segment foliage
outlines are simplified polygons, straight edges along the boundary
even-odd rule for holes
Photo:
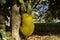
[[[56,18],[57,16],[59,20],[60,18],[60,3],[59,5],[60,1],[60,0],[49,0],[49,10],[50,10],[52,14],[50,15],[52,15]]]
[[[2,5],[6,3],[6,0],[0,0],[0,4]]]
[[[32,9],[31,4],[31,0],[25,0],[27,1],[21,0],[23,1],[20,0],[19,1],[21,4],[21,8],[22,12],[24,12],[31,13]]]
[[[3,24],[5,23],[5,19],[1,14],[0,16],[0,23]]]
[[[57,16],[59,20],[60,18],[60,10],[59,12],[60,8],[59,2],[60,2],[59,0],[48,0],[49,2],[49,6],[47,11],[45,17],[46,22],[55,22],[53,20],[57,18]]]
[[[33,7],[34,11],[38,12],[39,17],[38,15],[39,20],[44,19],[46,18],[44,18],[47,10],[48,10],[48,6],[49,4],[48,0],[38,0],[36,1],[34,0],[32,4],[33,4]]]
[[[38,19],[38,16],[35,12],[33,15],[33,19]]]
[[[10,33],[6,32],[2,29],[1,31],[0,29],[0,32],[2,36],[3,39],[6,40],[4,39],[10,40],[14,40],[12,36],[8,36],[11,35]],[[8,34],[10,35],[7,35]]]
[[[45,16],[45,20],[48,24],[49,23],[53,22],[54,17],[51,12],[52,11],[47,11],[47,14]]]

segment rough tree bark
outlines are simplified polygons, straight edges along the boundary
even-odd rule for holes
[[[21,22],[20,17],[21,17],[19,13],[19,6],[18,8],[17,4],[14,4],[12,7],[12,37],[16,40],[21,40],[19,33],[20,24]]]

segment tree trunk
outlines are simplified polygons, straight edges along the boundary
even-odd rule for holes
[[[17,4],[14,4],[12,7],[12,37],[16,40],[21,40],[19,33],[19,31],[21,20],[20,19],[21,17],[19,13],[19,7],[17,7]]]

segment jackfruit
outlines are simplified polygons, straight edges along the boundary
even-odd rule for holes
[[[27,13],[23,13],[22,16],[22,27],[21,25],[20,30],[22,33],[23,34],[26,36],[29,36],[33,33],[34,29],[34,24],[33,19],[31,15]]]

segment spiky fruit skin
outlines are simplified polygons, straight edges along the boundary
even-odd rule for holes
[[[22,16],[22,25],[20,29],[20,30],[25,36],[29,36],[33,33],[34,29],[34,24],[33,19],[31,15],[26,13],[23,13]]]

